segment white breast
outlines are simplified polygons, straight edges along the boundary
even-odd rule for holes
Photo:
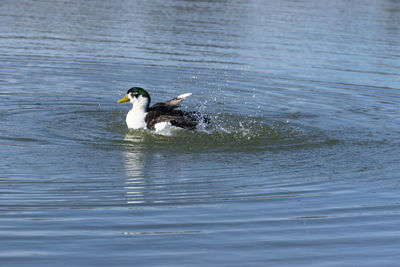
[[[133,105],[132,109],[129,111],[126,117],[126,122],[129,129],[147,129],[147,126],[145,122],[145,118],[147,113],[146,108],[148,104],[148,98],[144,98],[140,95],[139,97],[135,98],[129,97],[130,101]]]
[[[132,108],[128,113],[126,117],[126,122],[129,129],[146,129],[145,117],[147,113],[143,112],[144,111],[137,110],[134,108]]]

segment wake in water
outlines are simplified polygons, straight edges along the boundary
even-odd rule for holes
[[[169,149],[185,151],[185,150],[202,152],[221,151],[236,151],[246,152],[293,148],[294,147],[305,147],[326,144],[327,139],[323,133],[319,132],[315,129],[304,129],[289,122],[269,121],[265,118],[261,117],[254,117],[229,114],[212,114],[207,117],[211,122],[204,122],[199,124],[196,131],[189,131],[176,128],[165,129],[159,132],[153,132],[142,130],[129,130],[125,137],[125,141],[147,149]]]

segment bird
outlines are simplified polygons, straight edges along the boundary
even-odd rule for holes
[[[129,129],[146,129],[152,131],[160,131],[168,127],[174,127],[189,130],[195,130],[199,122],[198,113],[191,111],[184,111],[176,109],[181,106],[178,104],[193,93],[184,93],[168,101],[157,103],[150,107],[151,98],[149,93],[144,89],[140,87],[132,87],[127,92],[125,96],[117,101],[117,103],[121,103],[129,101],[133,104],[132,108],[127,114],[126,119],[126,123]]]

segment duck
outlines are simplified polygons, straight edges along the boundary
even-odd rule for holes
[[[132,87],[127,92],[125,96],[117,101],[116,103],[131,102],[133,106],[131,110],[127,113],[126,120],[127,127],[130,129],[146,129],[152,131],[160,131],[168,127],[190,130],[195,130],[199,122],[198,116],[197,112],[185,111],[177,109],[182,101],[193,93],[185,93],[165,102],[157,103],[150,107],[151,99],[150,94],[144,89],[140,87]]]

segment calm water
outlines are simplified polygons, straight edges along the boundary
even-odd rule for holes
[[[321,1],[191,1],[187,0],[121,1],[22,1],[1,0],[0,7],[0,266],[113,265],[156,266],[396,266],[400,260],[400,164],[400,2],[387,0]],[[184,108],[208,113],[213,122],[209,129],[194,133],[186,131],[169,137],[127,130],[124,117],[131,106],[115,103],[132,85],[147,88],[156,103],[186,92],[194,93],[185,101]]]

